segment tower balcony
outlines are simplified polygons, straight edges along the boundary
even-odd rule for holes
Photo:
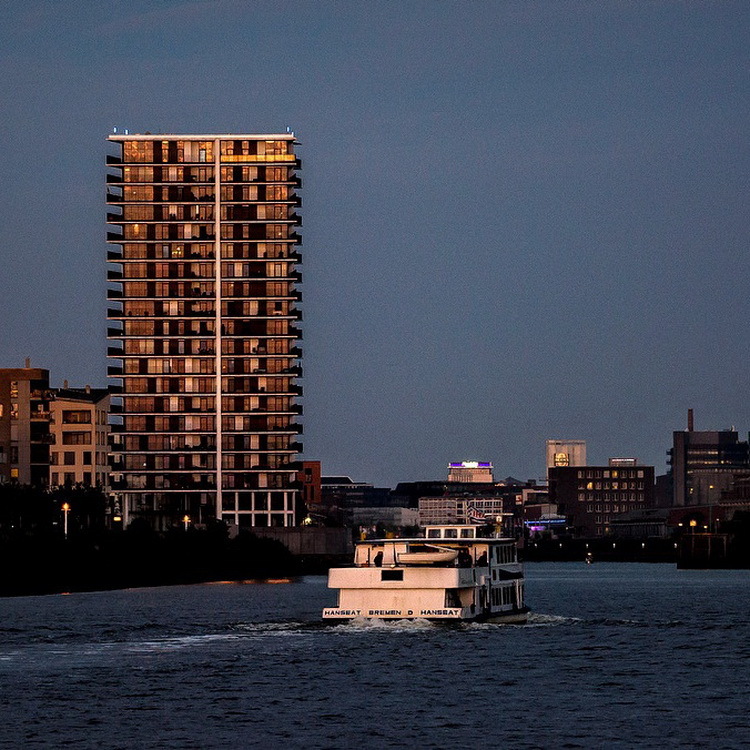
[[[261,430],[260,434],[286,434],[294,436],[303,434],[304,430],[302,424],[296,423],[292,423],[286,426],[271,427],[266,430]],[[225,434],[232,431],[224,430]]]

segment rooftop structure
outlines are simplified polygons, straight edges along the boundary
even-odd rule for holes
[[[573,440],[551,439],[546,441],[546,467],[549,476],[549,469],[554,467],[585,466],[587,461],[586,446],[586,440]]]
[[[466,461],[449,463],[447,482],[481,483],[494,483],[492,462]]]

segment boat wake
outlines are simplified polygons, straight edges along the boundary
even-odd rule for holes
[[[358,617],[345,622],[330,626],[330,630],[343,632],[364,631],[408,631],[432,629],[440,625],[422,618],[397,619],[388,620],[373,618]]]
[[[531,612],[528,617],[528,620],[525,627],[549,627],[573,625],[583,622],[580,618],[563,616],[548,614]]]

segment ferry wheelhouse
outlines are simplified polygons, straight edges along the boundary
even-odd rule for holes
[[[521,623],[526,621],[528,610],[524,603],[523,569],[517,558],[517,548],[514,539],[497,538],[492,530],[477,526],[426,526],[424,538],[400,539],[370,539],[356,542],[353,566],[329,570],[328,587],[339,591],[337,606],[323,609],[323,619],[338,621],[362,618],[391,620],[402,619],[423,619],[445,621],[483,621]]]

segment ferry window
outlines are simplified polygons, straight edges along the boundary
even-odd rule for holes
[[[440,534],[439,529],[428,529],[427,537],[430,538],[440,538]]]
[[[449,528],[444,530],[444,538],[448,539],[449,538],[453,538],[453,539],[457,538],[457,530],[453,528]]]
[[[403,581],[403,570],[381,570],[381,581]]]
[[[457,589],[446,589],[445,594],[445,607],[460,607],[461,605],[460,597]]]
[[[474,529],[462,529],[461,532],[461,537],[464,538],[473,538],[474,534],[473,533]]]

